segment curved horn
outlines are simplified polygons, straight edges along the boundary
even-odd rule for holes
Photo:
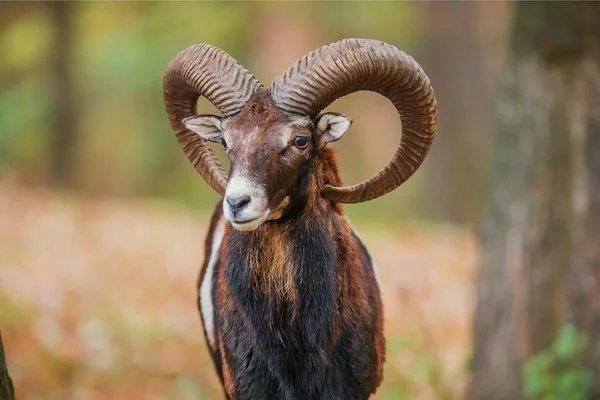
[[[306,55],[283,74],[274,80],[269,89],[276,106],[286,112],[308,115],[314,119],[321,110],[338,98],[360,90],[374,91],[388,98],[395,106],[400,116],[402,125],[402,136],[400,144],[393,158],[384,169],[370,179],[359,184],[347,187],[326,186],[321,194],[326,198],[343,203],[354,203],[366,201],[379,197],[395,189],[409,178],[422,163],[434,138],[437,122],[437,112],[435,95],[427,76],[413,58],[391,45],[379,41],[363,39],[345,39],[318,49]]]
[[[204,139],[187,129],[182,123],[183,119],[196,114],[196,103],[199,96],[204,96],[220,110],[226,117],[238,113],[249,99],[262,85],[245,69],[240,65],[229,55],[220,49],[204,44],[198,44],[188,47],[179,53],[172,59],[167,68],[163,80],[163,89],[165,105],[172,128],[183,150],[196,169],[211,187],[220,194],[224,195],[227,179],[225,171]]]

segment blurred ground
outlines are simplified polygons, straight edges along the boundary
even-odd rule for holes
[[[5,342],[9,367],[20,399],[221,399],[220,389],[206,351],[196,306],[195,282],[202,256],[202,245],[209,215],[175,207],[172,203],[140,200],[103,200],[28,188],[0,180],[0,324]],[[376,399],[458,399],[465,383],[467,363],[470,355],[470,322],[473,306],[472,280],[478,253],[473,233],[449,226],[439,226],[385,230],[362,222],[356,226],[368,246],[377,265],[384,298],[388,352],[384,382]]]

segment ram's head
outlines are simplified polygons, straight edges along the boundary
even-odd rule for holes
[[[265,221],[279,218],[292,209],[310,171],[310,161],[319,156],[326,145],[341,138],[351,124],[351,118],[339,113],[319,113],[336,99],[359,90],[370,90],[386,96],[396,107],[402,121],[402,138],[394,157],[383,170],[363,183],[348,187],[325,185],[319,189],[325,198],[342,203],[353,203],[371,200],[387,193],[406,181],[422,163],[435,135],[437,110],[433,90],[426,75],[412,58],[390,44],[364,39],[347,39],[321,48],[305,56],[279,77],[266,89],[228,54],[209,45],[194,45],[180,52],[168,65],[163,84],[166,108],[173,128],[183,149],[198,171],[214,190],[224,196],[223,207],[225,216],[236,229],[254,230]],[[228,176],[205,141],[220,142],[225,148],[232,164]],[[204,96],[220,110],[224,116],[194,115],[198,96]]]

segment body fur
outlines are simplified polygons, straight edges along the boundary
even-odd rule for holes
[[[320,189],[325,184],[341,185],[341,181],[332,150],[324,148],[313,156],[301,184],[299,193],[291,213],[283,218],[265,223],[252,232],[237,231],[223,218],[221,203],[215,210],[206,242],[205,260],[198,282],[200,306],[210,351],[228,399],[367,399],[381,383],[385,349],[380,294],[368,252],[353,230],[340,205],[319,196]],[[216,229],[223,229],[221,244],[216,249],[213,242]],[[206,309],[213,309],[212,324],[207,324]],[[208,282],[212,285],[210,293],[200,287]],[[214,263],[209,269],[212,251]],[[206,307],[208,301],[213,307]]]

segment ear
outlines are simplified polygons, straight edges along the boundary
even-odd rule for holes
[[[316,132],[318,139],[319,147],[325,146],[327,143],[339,140],[352,124],[352,119],[344,114],[329,112],[330,113],[325,113],[317,117],[316,126]]]
[[[188,117],[182,120],[182,123],[191,131],[197,134],[202,138],[208,141],[215,142],[220,142],[223,137],[222,126],[222,118],[212,115],[198,115],[196,116]]]

